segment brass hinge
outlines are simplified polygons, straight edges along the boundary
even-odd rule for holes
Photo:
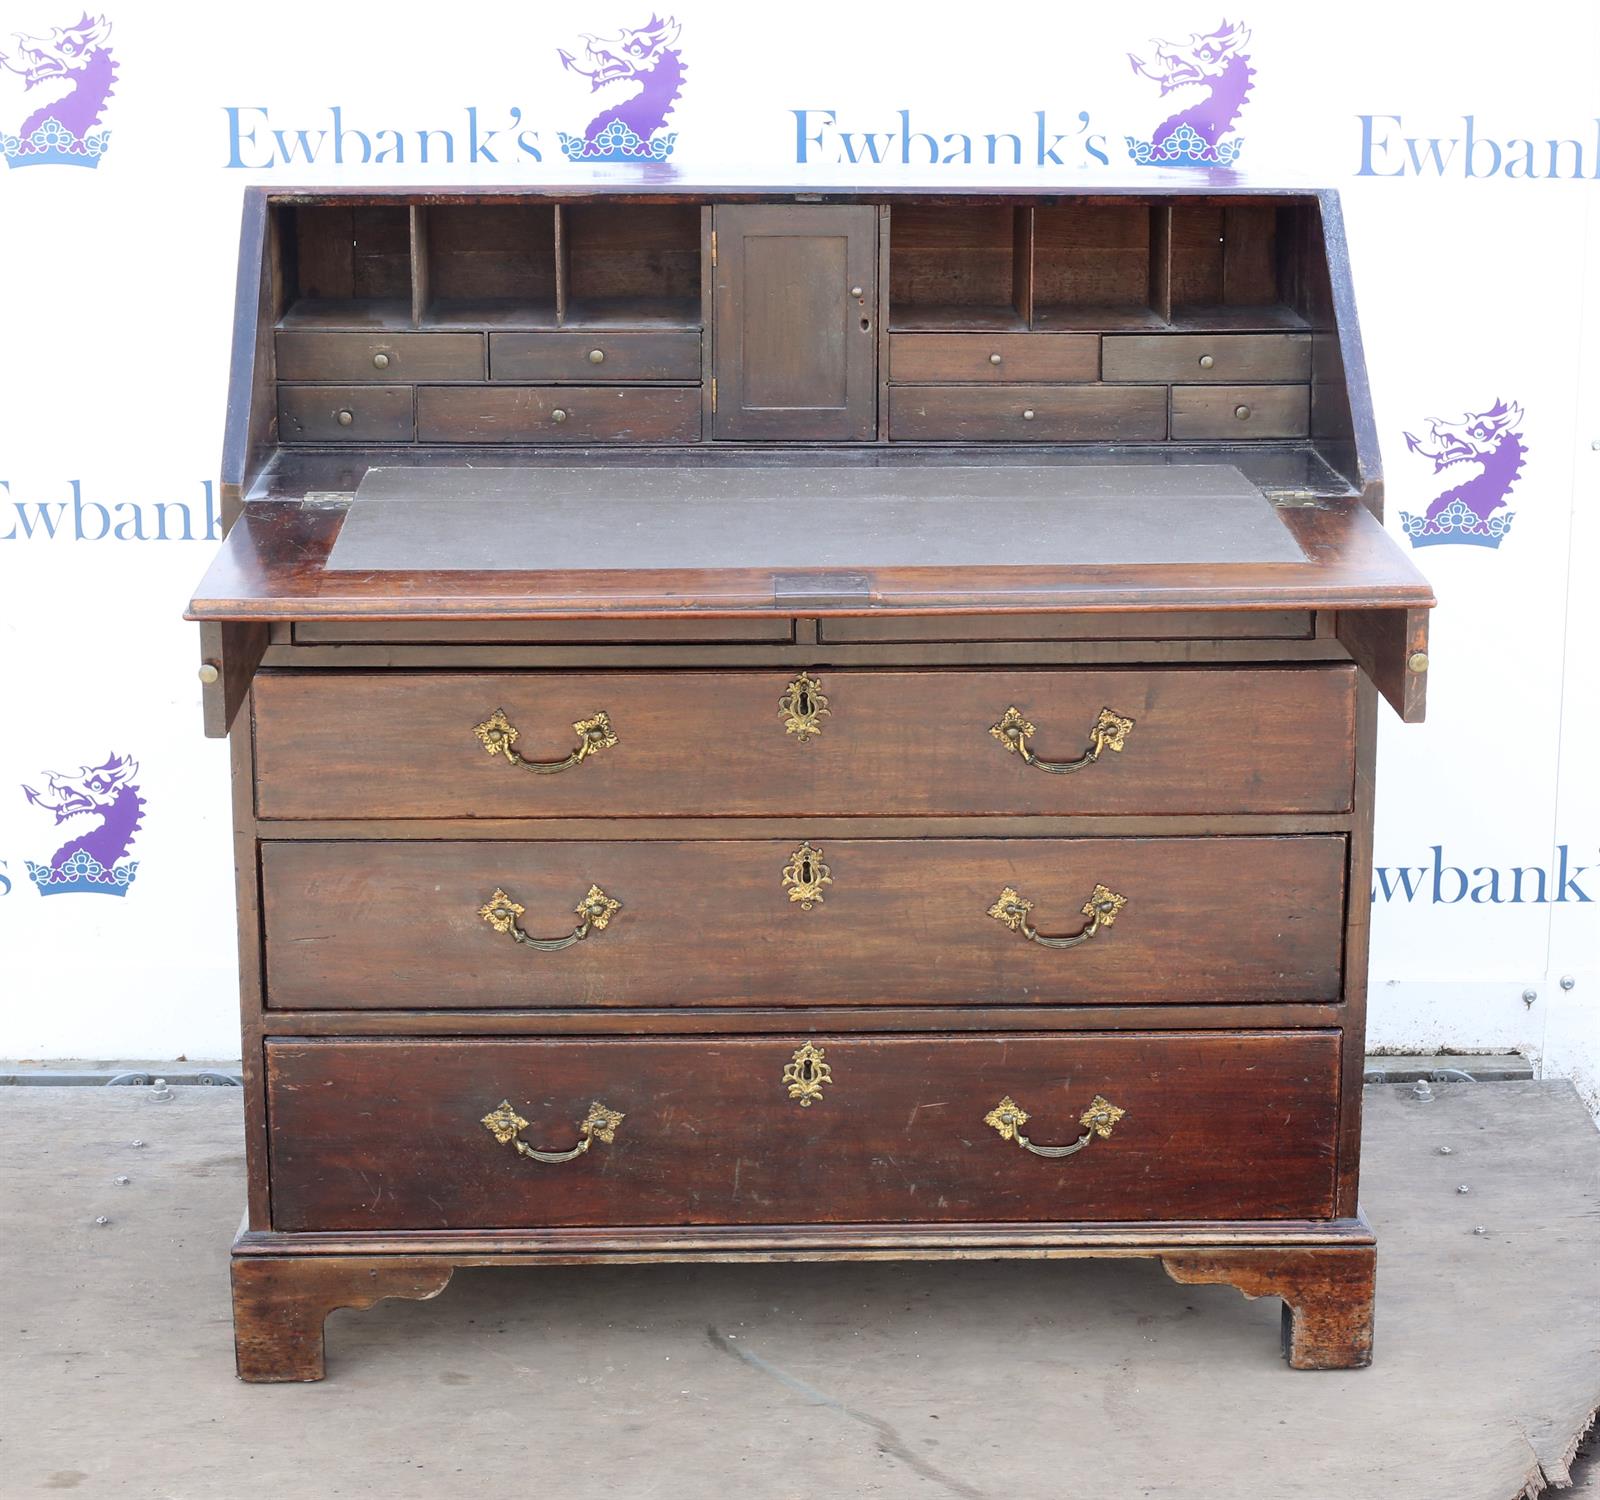
[[[711,381],[711,407],[714,413],[717,409],[717,380],[714,376]]]
[[[717,233],[713,228],[710,238],[711,264],[714,269],[717,265]]]

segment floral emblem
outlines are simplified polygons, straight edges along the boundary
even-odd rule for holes
[[[1080,909],[1082,915],[1091,918],[1097,925],[1108,927],[1114,924],[1117,916],[1127,904],[1127,898],[1111,891],[1103,885],[1097,884],[1088,900]]]
[[[510,932],[517,924],[517,919],[525,913],[525,907],[517,902],[501,889],[497,888],[487,903],[478,909],[478,915],[492,926],[495,931],[502,933]]]
[[[580,1132],[583,1137],[593,1137],[608,1145],[613,1142],[616,1129],[625,1117],[623,1113],[612,1110],[597,1101],[591,1104],[587,1115],[580,1127]]]
[[[1036,726],[1025,718],[1016,705],[1008,707],[999,722],[991,726],[989,732],[1012,753],[1019,753],[1024,741],[1036,733]]]
[[[1086,1111],[1081,1115],[1079,1123],[1087,1130],[1102,1138],[1109,1138],[1116,1123],[1124,1117],[1127,1111],[1112,1104],[1101,1096],[1097,1094]]]
[[[481,1122],[494,1136],[501,1145],[509,1143],[529,1123],[514,1111],[507,1100],[503,1100],[494,1110],[482,1118]]]
[[[1024,898],[1014,888],[1004,887],[994,905],[988,909],[988,915],[1002,922],[1012,931],[1018,931],[1022,929],[1033,906],[1032,902]]]
[[[1026,1124],[1030,1117],[1010,1096],[1005,1096],[984,1118],[985,1123],[996,1130],[1004,1140],[1010,1141],[1018,1139],[1022,1125]]]
[[[621,903],[605,894],[597,885],[592,885],[574,912],[584,923],[602,931],[606,928],[613,914],[620,909]]]
[[[576,753],[579,760],[598,750],[615,746],[618,742],[607,713],[602,711],[591,718],[574,722],[573,728],[580,738],[580,744]]]
[[[520,733],[508,720],[503,709],[497,708],[488,719],[474,727],[474,731],[489,755],[504,754],[508,760],[513,758],[514,747]]]

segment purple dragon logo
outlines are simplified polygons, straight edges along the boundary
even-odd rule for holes
[[[673,17],[663,21],[654,14],[645,26],[607,39],[584,34],[586,46],[582,62],[571,53],[558,49],[564,66],[590,79],[591,92],[607,91],[604,104],[579,137],[559,132],[563,153],[571,161],[663,161],[671,155],[678,133],[661,130],[681,93],[686,70],[676,45],[681,28]]]
[[[1128,57],[1135,73],[1159,83],[1161,96],[1186,87],[1205,88],[1205,97],[1161,122],[1148,142],[1126,137],[1130,155],[1138,164],[1171,167],[1232,166],[1243,144],[1242,138],[1224,139],[1234,127],[1249,96],[1255,74],[1243,49],[1252,34],[1242,25],[1233,25],[1224,20],[1212,34],[1192,34],[1187,44],[1154,39],[1155,56],[1149,64],[1131,52]]]
[[[0,129],[0,151],[10,168],[54,164],[96,168],[109,146],[110,130],[92,130],[100,122],[116,81],[117,64],[105,43],[112,27],[103,16],[93,19],[85,12],[80,22],[68,28],[52,28],[48,36],[14,35],[14,47],[0,51],[0,68],[22,76],[25,94],[38,89],[45,99],[24,121],[15,135]]]
[[[29,802],[54,813],[56,826],[66,825],[67,838],[45,865],[26,860],[29,875],[44,896],[73,892],[125,896],[140,862],[125,858],[142,823],[145,803],[134,780],[139,768],[131,758],[112,754],[101,766],[83,766],[75,777],[46,771],[46,790],[43,794],[26,785],[22,788]]]
[[[1514,513],[1506,508],[1508,495],[1520,476],[1527,453],[1520,430],[1524,413],[1520,405],[1499,400],[1487,411],[1466,414],[1460,423],[1431,419],[1425,440],[1406,432],[1407,449],[1432,460],[1435,476],[1470,464],[1477,472],[1442,492],[1421,516],[1400,512],[1401,525],[1415,547],[1443,544],[1463,544],[1496,548],[1510,529]]]

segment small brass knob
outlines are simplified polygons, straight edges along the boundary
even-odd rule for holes
[[[353,424],[354,419],[354,415],[352,411],[348,409],[340,409],[337,413],[337,421],[339,425],[348,427]]]
[[[1213,368],[1215,363],[1214,357],[1209,354],[1205,354],[1199,357],[1198,364],[1201,369],[1209,370]]]
[[[378,352],[373,355],[372,362],[374,367],[380,370],[387,369],[390,363],[390,356],[384,352]]]
[[[557,408],[552,410],[551,415],[552,420],[558,423],[562,423],[567,419],[568,413],[563,409]]]
[[[198,669],[198,677],[201,683],[208,686],[220,681],[220,672],[218,666],[210,662],[205,662]]]
[[[1025,409],[1022,414],[1023,419],[1030,421],[1035,419],[1036,414],[1033,409]]]
[[[1243,421],[1248,419],[1251,414],[1251,410],[1248,405],[1242,404],[1235,407],[1234,414],[1237,419]]]
[[[596,348],[589,351],[588,356],[589,363],[596,364],[604,363],[605,355],[603,349]]]
[[[863,288],[859,286],[850,287],[850,295],[858,298],[863,295]]]
[[[1421,674],[1427,671],[1429,664],[1429,658],[1426,652],[1419,651],[1412,654],[1408,660],[1408,669],[1415,674]]]
[[[998,353],[991,353],[988,357],[990,365],[998,365],[1002,363],[1002,356]]]

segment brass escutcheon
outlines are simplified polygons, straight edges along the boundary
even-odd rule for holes
[[[786,733],[795,735],[800,743],[805,743],[809,737],[822,734],[819,718],[831,714],[827,698],[820,690],[820,683],[808,673],[802,673],[789,684],[780,702],[780,714],[784,718]]]
[[[831,1070],[826,1062],[824,1049],[807,1042],[793,1052],[790,1062],[783,1069],[782,1081],[786,1085],[789,1099],[799,1100],[802,1107],[808,1107],[815,1101],[821,1100],[823,1086],[832,1083]]]
[[[790,902],[800,904],[802,911],[809,911],[814,903],[822,903],[824,899],[821,887],[832,882],[830,868],[823,860],[823,850],[804,843],[792,853],[790,863],[782,870],[782,885],[788,888]]]

